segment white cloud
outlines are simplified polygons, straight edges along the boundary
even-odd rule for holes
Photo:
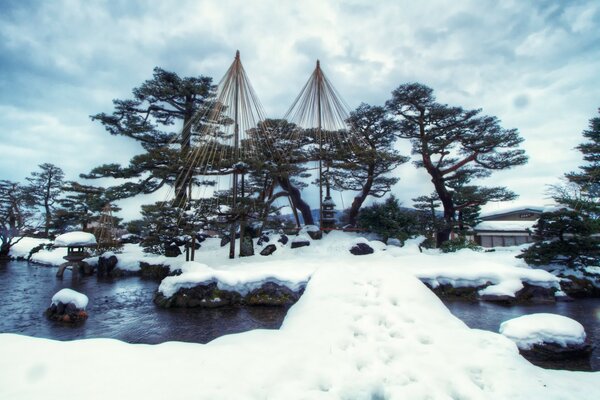
[[[123,162],[139,148],[126,140],[109,136],[88,115],[112,109],[111,99],[129,97],[131,89],[150,77],[154,66],[160,66],[183,75],[209,75],[218,81],[233,59],[236,48],[241,50],[244,65],[269,117],[282,116],[320,58],[325,71],[352,108],[364,101],[382,105],[396,86],[407,81],[419,81],[434,87],[440,101],[470,108],[483,108],[484,113],[498,116],[506,128],[518,127],[526,140],[524,145],[531,158],[528,165],[485,180],[489,185],[507,185],[532,202],[543,202],[544,185],[577,166],[581,158],[571,149],[582,140],[579,135],[600,104],[600,47],[599,6],[590,0],[561,3],[507,1],[496,4],[476,1],[386,2],[352,1],[220,1],[95,2],[61,1],[16,4],[0,14],[0,150],[0,167],[7,178],[22,179],[22,169],[33,170],[37,163],[51,161],[69,170],[72,177],[103,162]],[[395,191],[407,205],[411,198],[431,191],[429,178],[407,165],[398,170],[402,178]]]

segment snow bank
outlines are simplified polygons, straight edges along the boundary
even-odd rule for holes
[[[75,246],[73,247],[82,246],[96,246],[96,239],[94,235],[90,233],[79,231],[70,232],[60,235],[54,239],[54,247],[62,247]]]
[[[531,349],[534,344],[550,343],[554,343],[564,347],[571,345],[579,345],[584,343],[586,338],[586,334],[582,325],[578,322],[574,320],[560,315],[545,313],[538,313],[519,317],[503,322],[500,326],[500,333],[515,342],[520,349],[525,350]]]
[[[512,296],[523,287],[522,283],[525,282],[535,286],[560,289],[560,279],[548,272],[540,269],[532,269],[523,261],[514,257],[520,252],[518,247],[506,251],[486,252],[477,252],[465,249],[452,253],[443,254],[436,251],[430,251],[420,254],[411,249],[402,250],[410,244],[406,243],[405,247],[397,250],[393,249],[403,267],[433,288],[443,285],[450,285],[454,287],[477,287],[492,283],[489,287],[479,294],[499,294]],[[388,252],[392,253],[392,249],[388,247]]]
[[[182,274],[178,276],[171,276],[164,279],[157,290],[167,297],[171,297],[181,288],[189,288],[204,284],[217,283],[217,287],[222,290],[234,291],[244,296],[250,292],[261,287],[265,283],[270,282],[285,286],[296,292],[305,286],[314,270],[314,267],[310,268],[295,265],[291,268],[281,268],[281,264],[272,269],[274,262],[259,267],[255,266],[242,266],[234,271],[216,270],[197,262],[187,262],[181,266]]]
[[[32,255],[30,261],[41,264],[53,266],[58,266],[66,262],[64,258],[67,254],[67,247],[62,247],[60,248],[56,248],[49,250],[42,250]]]
[[[78,309],[85,310],[89,301],[88,297],[83,294],[68,288],[63,288],[52,297],[52,303],[50,304],[56,305],[60,302],[64,304],[73,303]]]
[[[395,258],[354,257],[352,264],[341,254],[331,254],[326,263],[316,259],[298,259],[279,262],[282,268],[311,267],[315,270],[303,296],[289,311],[280,330],[258,330],[221,337],[206,345],[173,342],[156,345],[133,345],[109,339],[94,339],[64,342],[0,333],[0,398],[21,399],[41,398],[66,400],[118,398],[155,399],[404,399],[596,399],[600,373],[571,372],[546,370],[533,366],[519,355],[515,344],[501,335],[469,328],[451,315],[438,298],[413,276],[402,269]],[[90,379],[90,371],[101,371],[103,379]],[[69,376],[69,387],[57,384]]]
[[[16,238],[17,243],[11,246],[9,256],[16,258],[27,258],[31,250],[36,247],[42,244],[49,244],[52,242],[48,239],[33,238],[27,237],[21,238]]]

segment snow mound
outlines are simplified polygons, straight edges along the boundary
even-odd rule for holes
[[[503,335],[515,342],[520,349],[525,350],[531,349],[534,344],[551,343],[557,344],[563,347],[570,345],[579,345],[585,342],[586,334],[582,325],[578,322],[572,319],[559,315],[547,313],[537,313],[523,316],[506,321],[501,324],[499,332]]]
[[[191,288],[203,284],[217,283],[217,287],[222,290],[233,291],[239,293],[243,296],[269,282],[288,287],[291,291],[297,291],[304,287],[309,280],[314,268],[290,268],[277,270],[277,268],[250,268],[246,269],[242,268],[234,271],[213,269],[204,264],[196,262],[186,262],[181,267],[182,274],[178,276],[171,276],[164,279],[157,290],[167,297],[172,297],[180,288]]]
[[[89,300],[87,296],[83,294],[68,288],[63,288],[52,297],[52,304],[56,306],[59,302],[65,304],[71,303],[75,305],[78,309],[85,310],[88,304]]]
[[[71,232],[60,235],[56,238],[54,242],[54,246],[58,247],[81,246],[94,246],[97,244],[96,239],[94,235],[90,233],[79,231],[74,231],[76,232]]]
[[[50,239],[45,239],[26,237],[22,237],[20,238],[16,238],[14,244],[11,246],[9,256],[16,258],[27,258],[33,248],[43,244],[50,244]]]

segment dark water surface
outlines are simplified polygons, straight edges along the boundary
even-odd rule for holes
[[[152,299],[159,282],[134,277],[120,278],[74,277],[67,270],[63,279],[55,278],[57,268],[41,266],[17,261],[0,264],[0,332],[63,340],[91,338],[111,338],[133,343],[155,344],[170,341],[180,341],[206,343],[220,336],[259,328],[279,329],[288,309],[274,307],[227,307],[216,309],[162,309],[154,305]],[[87,310],[90,318],[76,326],[50,321],[42,314],[50,304],[52,296],[62,288],[69,288],[85,294],[90,298]]]
[[[445,304],[453,314],[464,322],[471,328],[486,330],[498,333],[500,324],[504,321],[524,315],[536,313],[550,313],[557,314],[574,319],[584,326],[588,339],[594,347],[589,364],[573,361],[547,363],[539,366],[554,368],[580,370],[591,370],[596,371],[600,370],[600,299],[594,298],[590,299],[578,299],[572,302],[559,302],[555,304],[508,306],[504,306],[487,302],[472,302],[456,300],[443,300]]]

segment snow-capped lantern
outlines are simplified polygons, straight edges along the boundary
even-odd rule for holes
[[[86,274],[91,272],[89,265],[83,261],[83,260],[91,255],[85,249],[98,246],[94,235],[90,233],[79,231],[75,231],[59,235],[54,242],[54,247],[67,247],[67,255],[63,257],[67,262],[62,264],[58,269],[57,276],[61,278],[67,266],[72,266],[74,273],[78,271],[81,266]]]

